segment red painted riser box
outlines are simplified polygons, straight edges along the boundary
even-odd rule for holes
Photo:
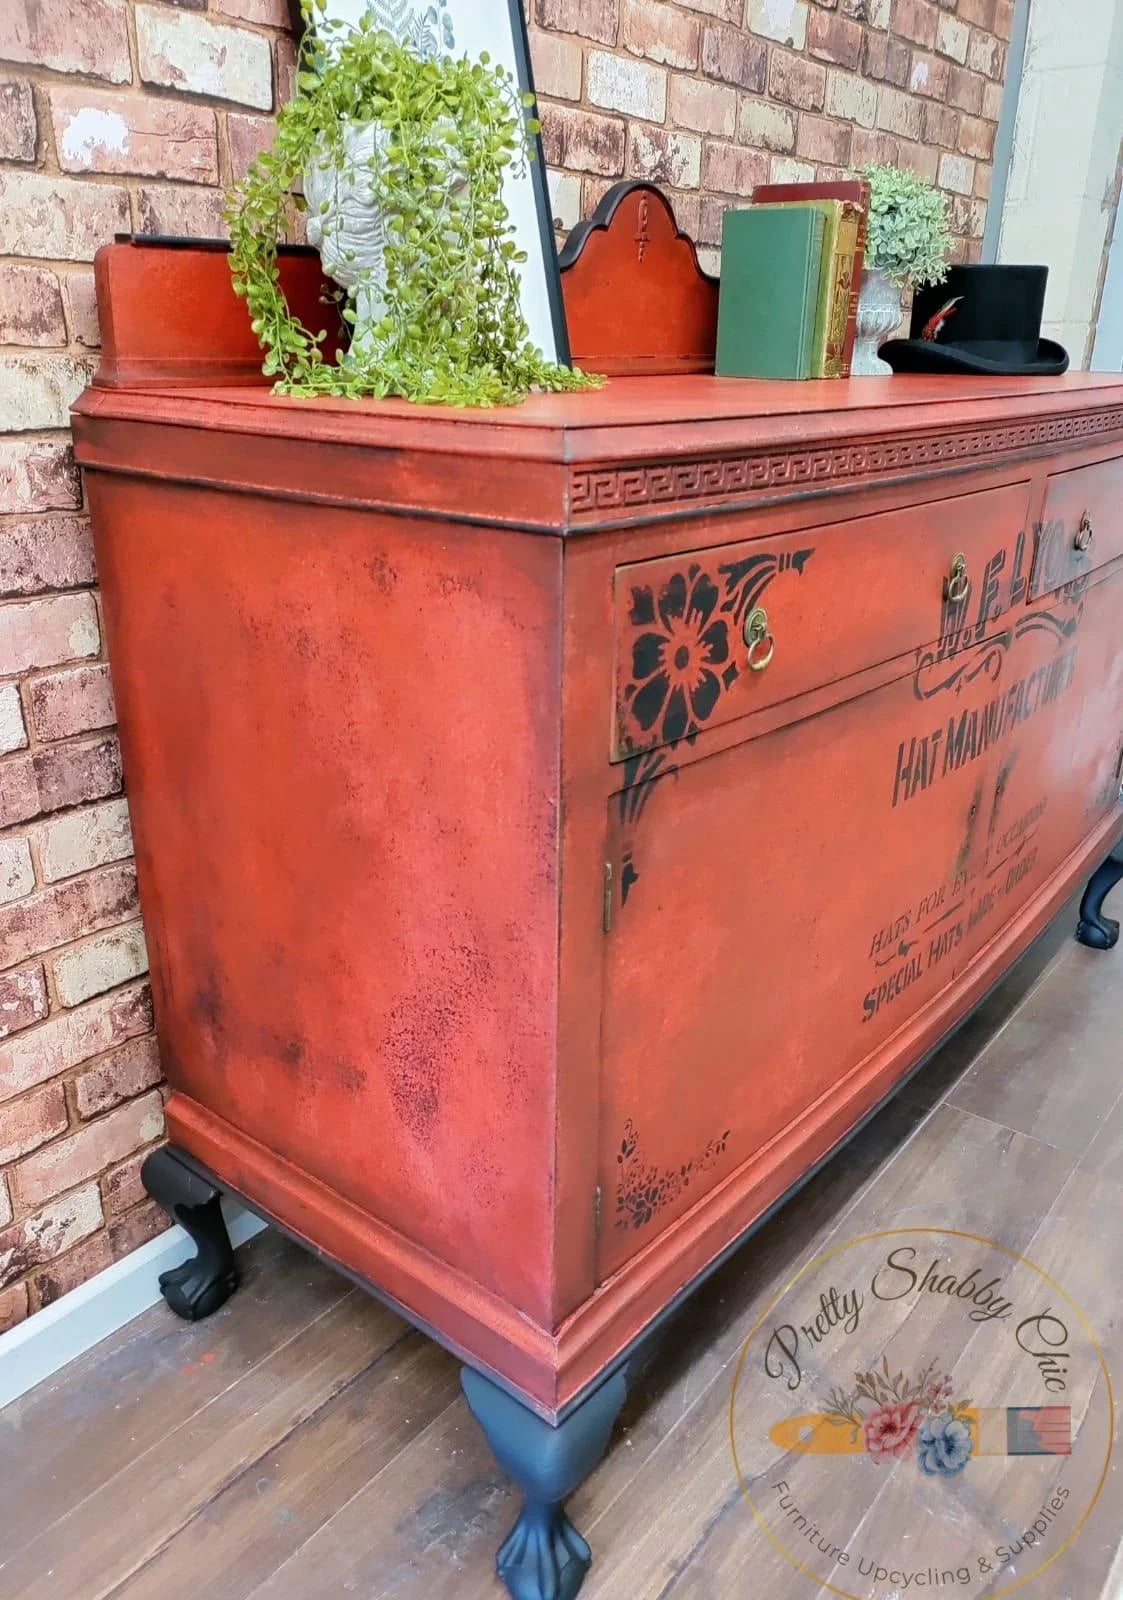
[[[228,1188],[390,1299],[521,1402],[509,1427],[499,1389],[469,1393],[506,1464],[535,1417],[605,1435],[585,1400],[662,1312],[906,1076],[1010,966],[1123,834],[1123,382],[1109,378],[741,383],[700,375],[613,378],[602,392],[480,413],[276,398],[252,376],[254,353],[234,300],[211,309],[210,341],[227,339],[222,387],[157,356],[121,348],[161,252],[118,244],[98,260],[99,290],[112,330],[101,381],[76,406],[77,447],[92,510],[174,1144],[193,1166],[202,1210],[210,1182]],[[522,1487],[560,1516],[561,1479],[544,1487],[523,1464]]]

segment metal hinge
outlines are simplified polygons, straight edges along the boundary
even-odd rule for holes
[[[610,931],[612,925],[614,893],[613,884],[613,867],[611,862],[606,862],[604,868],[603,905],[603,928],[606,933]]]
[[[594,1197],[594,1221],[595,1233],[598,1237],[601,1229],[602,1209],[602,1188],[598,1185],[595,1190]]]

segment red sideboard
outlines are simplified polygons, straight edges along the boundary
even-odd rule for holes
[[[560,1503],[607,1444],[630,1356],[644,1332],[956,1027],[1123,835],[1123,382],[1106,378],[743,383],[700,376],[613,379],[600,394],[534,398],[515,411],[459,413],[395,403],[287,401],[249,383],[172,389],[122,377],[83,396],[74,419],[93,515],[174,1146],[149,1166],[150,1186],[197,1236],[200,1258],[164,1287],[182,1315],[212,1310],[235,1281],[215,1197],[225,1187],[383,1295],[465,1359],[469,1400],[528,1502],[500,1564],[513,1595],[574,1595],[588,1558]],[[1084,937],[1110,943],[1101,902],[1123,869],[1107,865],[1086,896]]]

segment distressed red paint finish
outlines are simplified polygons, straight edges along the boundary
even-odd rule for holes
[[[613,379],[601,394],[534,398],[510,413],[456,413],[395,403],[289,402],[250,384],[198,385],[205,349],[191,336],[192,384],[172,384],[173,348],[131,354],[123,314],[111,363],[76,409],[77,451],[88,476],[174,1140],[283,1224],[374,1286],[553,1419],[677,1293],[841,1139],[982,996],[1122,834],[1123,672],[1119,620],[1123,597],[1123,384],[1110,378],[757,384],[694,376]],[[753,607],[765,608],[776,654],[764,672],[750,670],[743,629]],[[962,553],[970,594],[946,582]]]

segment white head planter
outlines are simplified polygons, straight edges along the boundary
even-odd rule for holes
[[[308,242],[319,251],[325,273],[346,291],[355,314],[350,349],[357,356],[371,345],[371,330],[384,315],[386,221],[376,196],[374,175],[389,143],[389,134],[377,124],[352,125],[344,129],[342,156],[310,166],[304,175]],[[366,7],[376,26],[429,58],[455,49],[454,29],[444,0],[371,0]],[[453,179],[452,194],[462,188],[466,178]]]

